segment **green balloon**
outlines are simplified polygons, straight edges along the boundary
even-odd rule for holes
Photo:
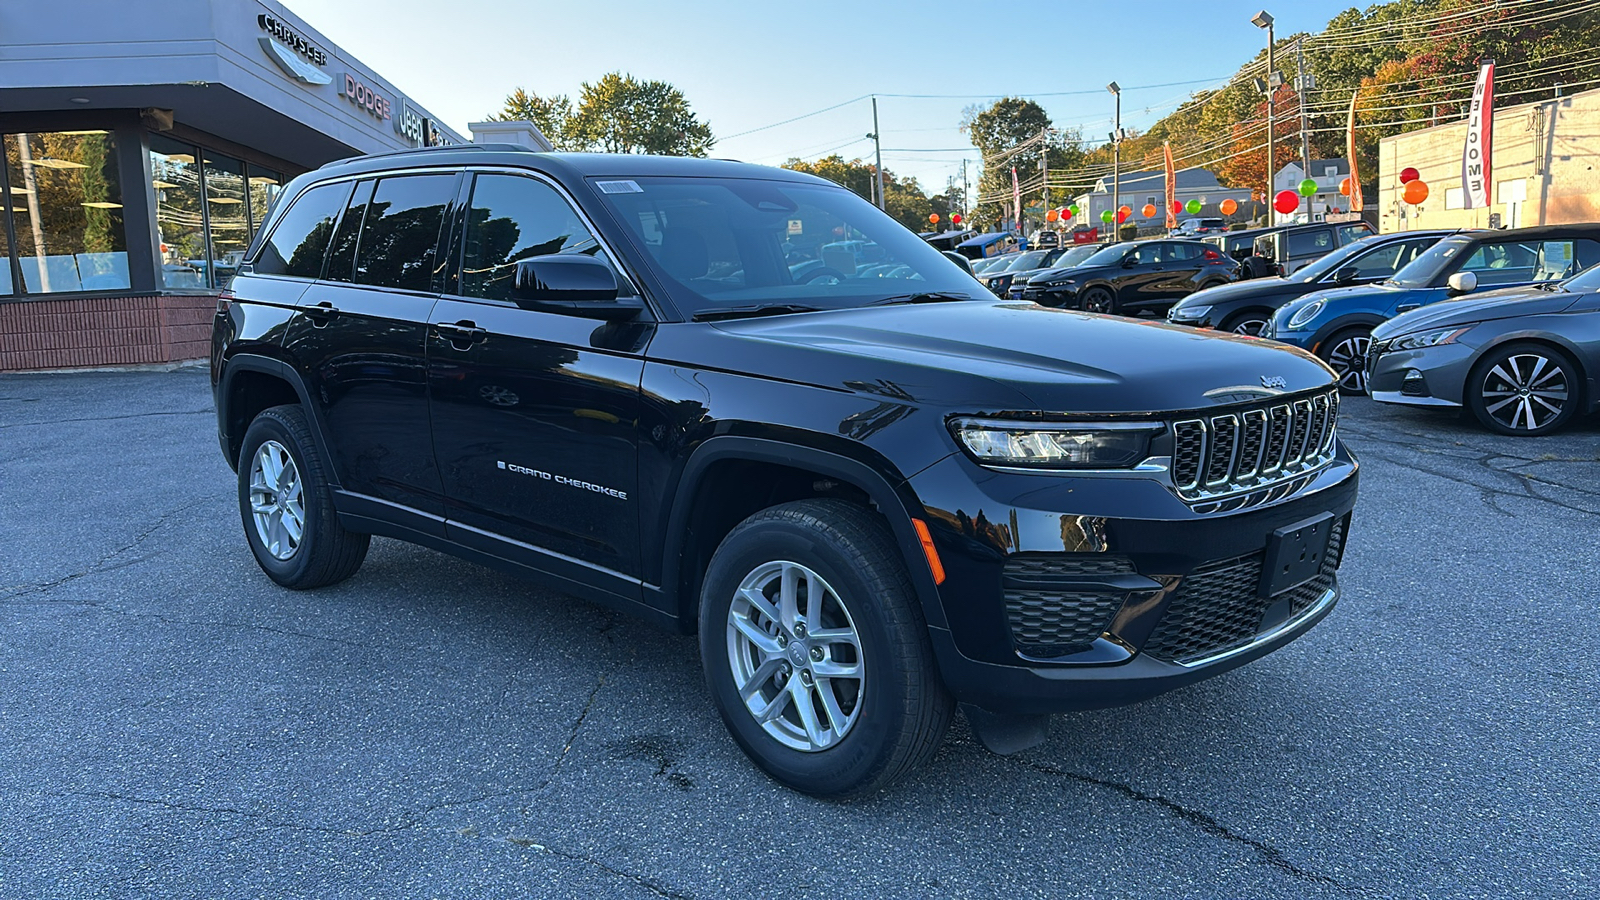
[[[1186,203],[1185,208],[1186,212],[1192,215],[1200,212],[1202,208],[1202,203],[1197,199],[1191,199]]]
[[[1299,185],[1298,190],[1300,195],[1308,197],[1312,196],[1317,193],[1318,186],[1315,180],[1309,178],[1302,181]]]
[[[1070,216],[1074,218],[1078,216],[1079,212],[1079,208],[1075,205],[1070,205],[1067,209]]]
[[[1100,217],[1103,223],[1109,224],[1113,222],[1114,218],[1114,212],[1107,210],[1102,212]]]

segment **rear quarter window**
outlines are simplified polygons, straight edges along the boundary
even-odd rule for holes
[[[300,193],[293,203],[276,224],[260,250],[254,263],[254,271],[258,274],[297,277],[314,279],[320,276],[324,258],[337,219],[353,189],[353,181],[314,186]]]

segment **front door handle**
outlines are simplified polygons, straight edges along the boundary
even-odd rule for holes
[[[467,346],[484,341],[487,337],[487,331],[469,320],[463,320],[455,323],[438,323],[434,326],[437,333],[459,349],[463,349]]]

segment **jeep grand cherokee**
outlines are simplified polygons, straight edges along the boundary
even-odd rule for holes
[[[235,471],[243,531],[259,566],[280,586],[309,590],[354,575],[376,533],[536,577],[560,590],[698,635],[708,692],[734,739],[775,780],[821,796],[851,796],[879,789],[933,755],[959,702],[986,747],[1011,752],[1041,740],[1047,713],[1130,703],[1235,667],[1293,641],[1329,613],[1357,486],[1357,465],[1336,436],[1337,397],[1328,368],[1299,350],[1170,326],[999,300],[942,255],[853,193],[810,175],[725,161],[634,156],[537,154],[505,146],[477,145],[340,161],[293,180],[254,244],[215,317],[212,366],[221,448]],[[840,277],[802,283],[791,267],[813,256]],[[864,275],[850,243],[875,245],[884,258]]]

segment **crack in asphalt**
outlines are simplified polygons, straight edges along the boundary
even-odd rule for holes
[[[1536,492],[1527,482],[1535,479],[1510,473],[1503,470],[1484,467],[1488,470],[1517,478],[1522,484],[1523,490],[1519,492],[1482,484],[1456,475],[1395,458],[1377,449],[1368,448],[1362,452],[1390,464],[1440,478],[1475,491],[1520,499],[1529,499],[1590,516],[1600,515],[1599,511],[1563,502]],[[1538,482],[1569,491],[1567,486],[1545,481]],[[1474,461],[1482,464],[1481,460]]]
[[[1206,813],[1188,808],[1160,795],[1146,793],[1130,785],[1072,772],[1049,764],[1013,758],[1018,763],[1039,773],[1111,790],[1131,800],[1156,806],[1209,835],[1252,849],[1262,862],[1294,878],[1333,888],[1350,896],[1367,896],[1366,892],[1345,885],[1331,877],[1305,869],[1291,861],[1278,849],[1262,841],[1239,834]]]
[[[93,563],[81,570],[67,574],[51,581],[30,585],[24,585],[0,589],[0,601],[41,593],[90,575],[114,569],[106,567],[111,561],[137,547],[168,522],[171,518],[215,499],[207,497],[194,500],[163,513],[150,525],[135,535],[130,542],[103,555]]]
[[[158,411],[115,416],[73,418],[0,424],[0,429],[91,422],[104,422],[166,416],[215,415],[215,409],[208,407],[203,409],[187,411]]]
[[[556,848],[521,836],[507,836],[506,842],[542,852],[565,859],[586,864],[612,875],[636,884],[658,896],[675,900],[694,900],[693,895],[687,894],[661,884],[653,879],[618,869],[589,856]]]

